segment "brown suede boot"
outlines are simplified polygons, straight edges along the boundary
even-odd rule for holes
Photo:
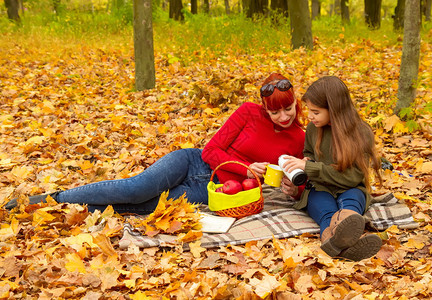
[[[359,261],[374,256],[380,249],[382,245],[382,241],[377,235],[373,234],[363,234],[360,238],[354,245],[342,251],[339,256],[351,260],[355,261]]]
[[[330,226],[323,231],[321,238],[322,243],[321,247],[329,256],[334,257],[338,256],[344,250],[356,244],[364,231],[365,223],[363,216],[354,211],[346,209],[342,209],[334,214],[331,220]]]

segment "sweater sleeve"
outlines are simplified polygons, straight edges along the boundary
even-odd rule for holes
[[[311,134],[307,134],[309,135],[306,135],[305,140],[303,152],[303,156],[312,160],[315,160],[314,151],[314,144],[311,140]],[[312,126],[308,126],[308,130],[309,128]]]
[[[349,189],[361,185],[364,179],[364,175],[361,170],[355,167],[349,168],[342,172],[338,171],[331,165],[327,165],[321,162],[306,161],[305,171],[309,178],[313,181],[319,182],[321,185],[326,186],[330,185],[335,186],[341,189]]]
[[[239,135],[246,124],[246,107],[244,103],[234,112],[212,138],[204,148],[202,153],[202,157],[205,162],[208,163],[213,170],[222,163],[230,160],[239,161],[249,166],[251,164],[246,161],[240,161],[239,158],[232,155],[227,152],[228,148]],[[228,164],[221,167],[220,169],[246,177],[247,169],[237,164]]]

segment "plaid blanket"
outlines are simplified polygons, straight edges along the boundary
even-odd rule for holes
[[[316,234],[320,232],[319,227],[315,221],[309,217],[305,211],[297,210],[292,207],[295,202],[277,189],[264,185],[263,187],[264,205],[264,210],[260,213],[237,220],[227,233],[203,233],[201,240],[201,247],[206,248],[213,248],[221,246],[244,244],[250,241],[276,238],[281,239],[300,235],[306,233]],[[384,230],[394,224],[400,228],[415,228],[419,225],[413,219],[411,212],[407,206],[396,199],[393,194],[390,193],[373,198],[373,202],[364,216],[369,230],[376,231]],[[134,244],[140,248],[153,247],[161,247],[179,245],[176,241],[177,236],[161,234],[153,238],[144,236],[133,228],[126,222],[124,226],[123,235],[119,243],[121,249],[127,248],[129,245]],[[207,207],[203,205],[199,207],[200,211],[212,214]],[[188,249],[188,245],[183,245],[184,250]]]

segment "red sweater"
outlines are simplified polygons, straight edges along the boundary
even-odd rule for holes
[[[203,150],[202,155],[203,160],[210,165],[213,170],[223,162],[231,160],[242,162],[249,166],[253,162],[268,162],[272,164],[278,164],[278,159],[280,155],[285,154],[291,155],[299,158],[303,158],[303,151],[305,138],[305,134],[302,128],[294,123],[290,127],[278,132],[275,131],[275,125],[262,107],[263,106],[254,103],[246,102],[237,109],[229,118],[208,143]],[[236,164],[227,164],[218,169],[216,174],[220,182],[222,183],[229,179],[233,179],[241,181],[247,177],[247,169],[240,165]]]

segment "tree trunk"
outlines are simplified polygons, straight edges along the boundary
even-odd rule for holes
[[[204,0],[204,4],[203,7],[204,13],[209,14],[210,8],[209,0]]]
[[[230,7],[229,0],[224,0],[226,14],[229,15],[230,15],[231,12]]]
[[[421,23],[420,0],[410,0],[406,2],[404,20],[404,31],[402,55],[401,61],[399,82],[398,91],[398,98],[394,112],[398,115],[402,108],[408,107],[413,103],[415,98],[419,67],[420,47],[420,33]]]
[[[196,0],[191,0],[191,13],[193,14],[197,14],[198,12],[198,1]]]
[[[335,15],[340,15],[341,1],[342,0],[334,0],[333,4],[331,6],[331,11],[332,11],[330,15],[334,14]]]
[[[21,23],[21,20],[19,14],[19,1],[17,0],[5,0],[5,5],[7,9],[7,14],[9,19],[17,23],[17,24]]]
[[[431,12],[432,0],[423,0],[423,13],[425,17],[425,21],[430,21],[431,19]]]
[[[312,31],[312,27],[309,9],[308,0],[288,0],[288,4],[290,19],[291,30],[292,40],[292,45],[294,49],[302,47],[309,49],[313,49]]]
[[[348,0],[341,0],[340,6],[341,12],[341,14],[342,22],[348,24],[350,23],[350,19],[349,10]]]
[[[155,88],[155,68],[154,57],[153,38],[152,15],[152,0],[134,0],[134,43],[135,65],[135,84],[136,90],[141,91],[147,89]]]
[[[364,0],[365,18],[366,23],[370,29],[379,29],[381,24],[381,6],[382,0]]]
[[[316,20],[315,19],[320,17],[321,13],[321,5],[320,0],[312,0],[311,14],[312,20]]]
[[[54,11],[56,15],[59,15],[61,12],[61,0],[53,0],[52,2]]]
[[[184,16],[182,11],[183,7],[182,4],[182,0],[170,0],[169,3],[170,4],[169,11],[169,18],[171,18],[178,21],[182,21],[184,20]]]
[[[249,18],[252,18],[256,16],[263,15],[265,14],[266,10],[266,5],[268,5],[268,1],[266,0],[250,0],[249,2],[249,6],[247,10],[246,16]]]
[[[271,0],[270,4],[270,8],[272,13],[276,13],[276,15],[278,15],[280,14],[285,17],[288,17],[288,4],[287,0]]]
[[[399,31],[403,30],[404,20],[405,4],[405,0],[397,0],[397,4],[395,8],[394,14],[393,27],[395,31]]]

